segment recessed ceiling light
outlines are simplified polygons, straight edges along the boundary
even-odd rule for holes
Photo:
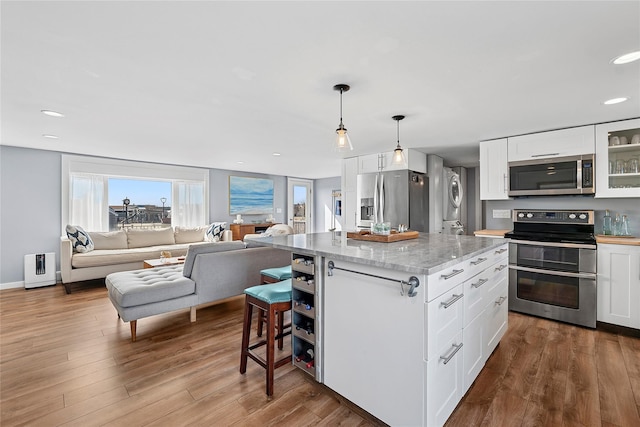
[[[58,139],[59,137],[55,135],[47,134],[43,134],[42,136],[46,138],[53,139]]]
[[[274,156],[281,156],[281,153],[275,152],[271,154]]]
[[[620,98],[616,98],[610,99],[604,102],[605,105],[611,105],[621,103],[626,101],[630,98],[626,97],[618,97]]]
[[[612,63],[617,65],[629,63],[640,59],[640,51],[635,51],[622,55],[621,55],[615,58],[611,61]]]
[[[64,117],[64,114],[55,111],[49,110],[41,110],[42,113],[49,116],[56,117]]]
[[[240,164],[244,164],[244,162],[242,161],[238,161],[235,163]]]

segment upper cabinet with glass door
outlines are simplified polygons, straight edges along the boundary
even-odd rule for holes
[[[627,197],[640,197],[640,119],[627,120],[596,125],[596,197],[622,198]]]

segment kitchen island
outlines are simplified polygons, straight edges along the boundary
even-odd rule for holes
[[[390,425],[443,425],[482,368],[507,328],[507,291],[508,247],[504,240],[455,235],[421,234],[415,239],[385,244],[347,239],[345,233],[330,232],[257,239],[260,243],[292,252],[294,327],[304,323],[293,335],[294,356],[302,351],[315,355],[315,362],[300,366],[318,380]]]

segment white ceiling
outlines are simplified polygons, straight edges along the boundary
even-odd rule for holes
[[[356,1],[295,2],[149,1],[109,2],[78,1],[60,2],[1,1],[1,144],[137,160],[312,178],[339,176],[341,155],[331,149],[339,119],[339,93],[331,88],[339,82],[352,87],[343,96],[344,121],[356,150],[346,156],[393,150],[396,144],[395,114],[407,115],[400,125],[400,145],[443,156],[447,165],[476,166],[479,140],[640,116],[640,61],[620,66],[609,63],[615,56],[640,49],[640,1],[498,2]],[[631,99],[624,103],[605,107],[604,100],[624,95]],[[65,118],[52,118],[39,113],[43,108],[63,112]],[[43,133],[58,135],[59,139],[42,138]]]

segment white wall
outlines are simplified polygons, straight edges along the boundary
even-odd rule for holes
[[[327,231],[331,228],[332,196],[332,190],[341,190],[341,177],[333,177],[331,178],[319,179],[314,181],[314,232],[323,232]],[[336,216],[336,228],[341,230],[342,224],[342,216]]]
[[[56,270],[59,270],[59,260],[61,204],[61,154],[57,152],[0,146],[0,287],[10,287],[13,283],[23,281],[24,271],[24,255],[33,253],[56,252]]]

